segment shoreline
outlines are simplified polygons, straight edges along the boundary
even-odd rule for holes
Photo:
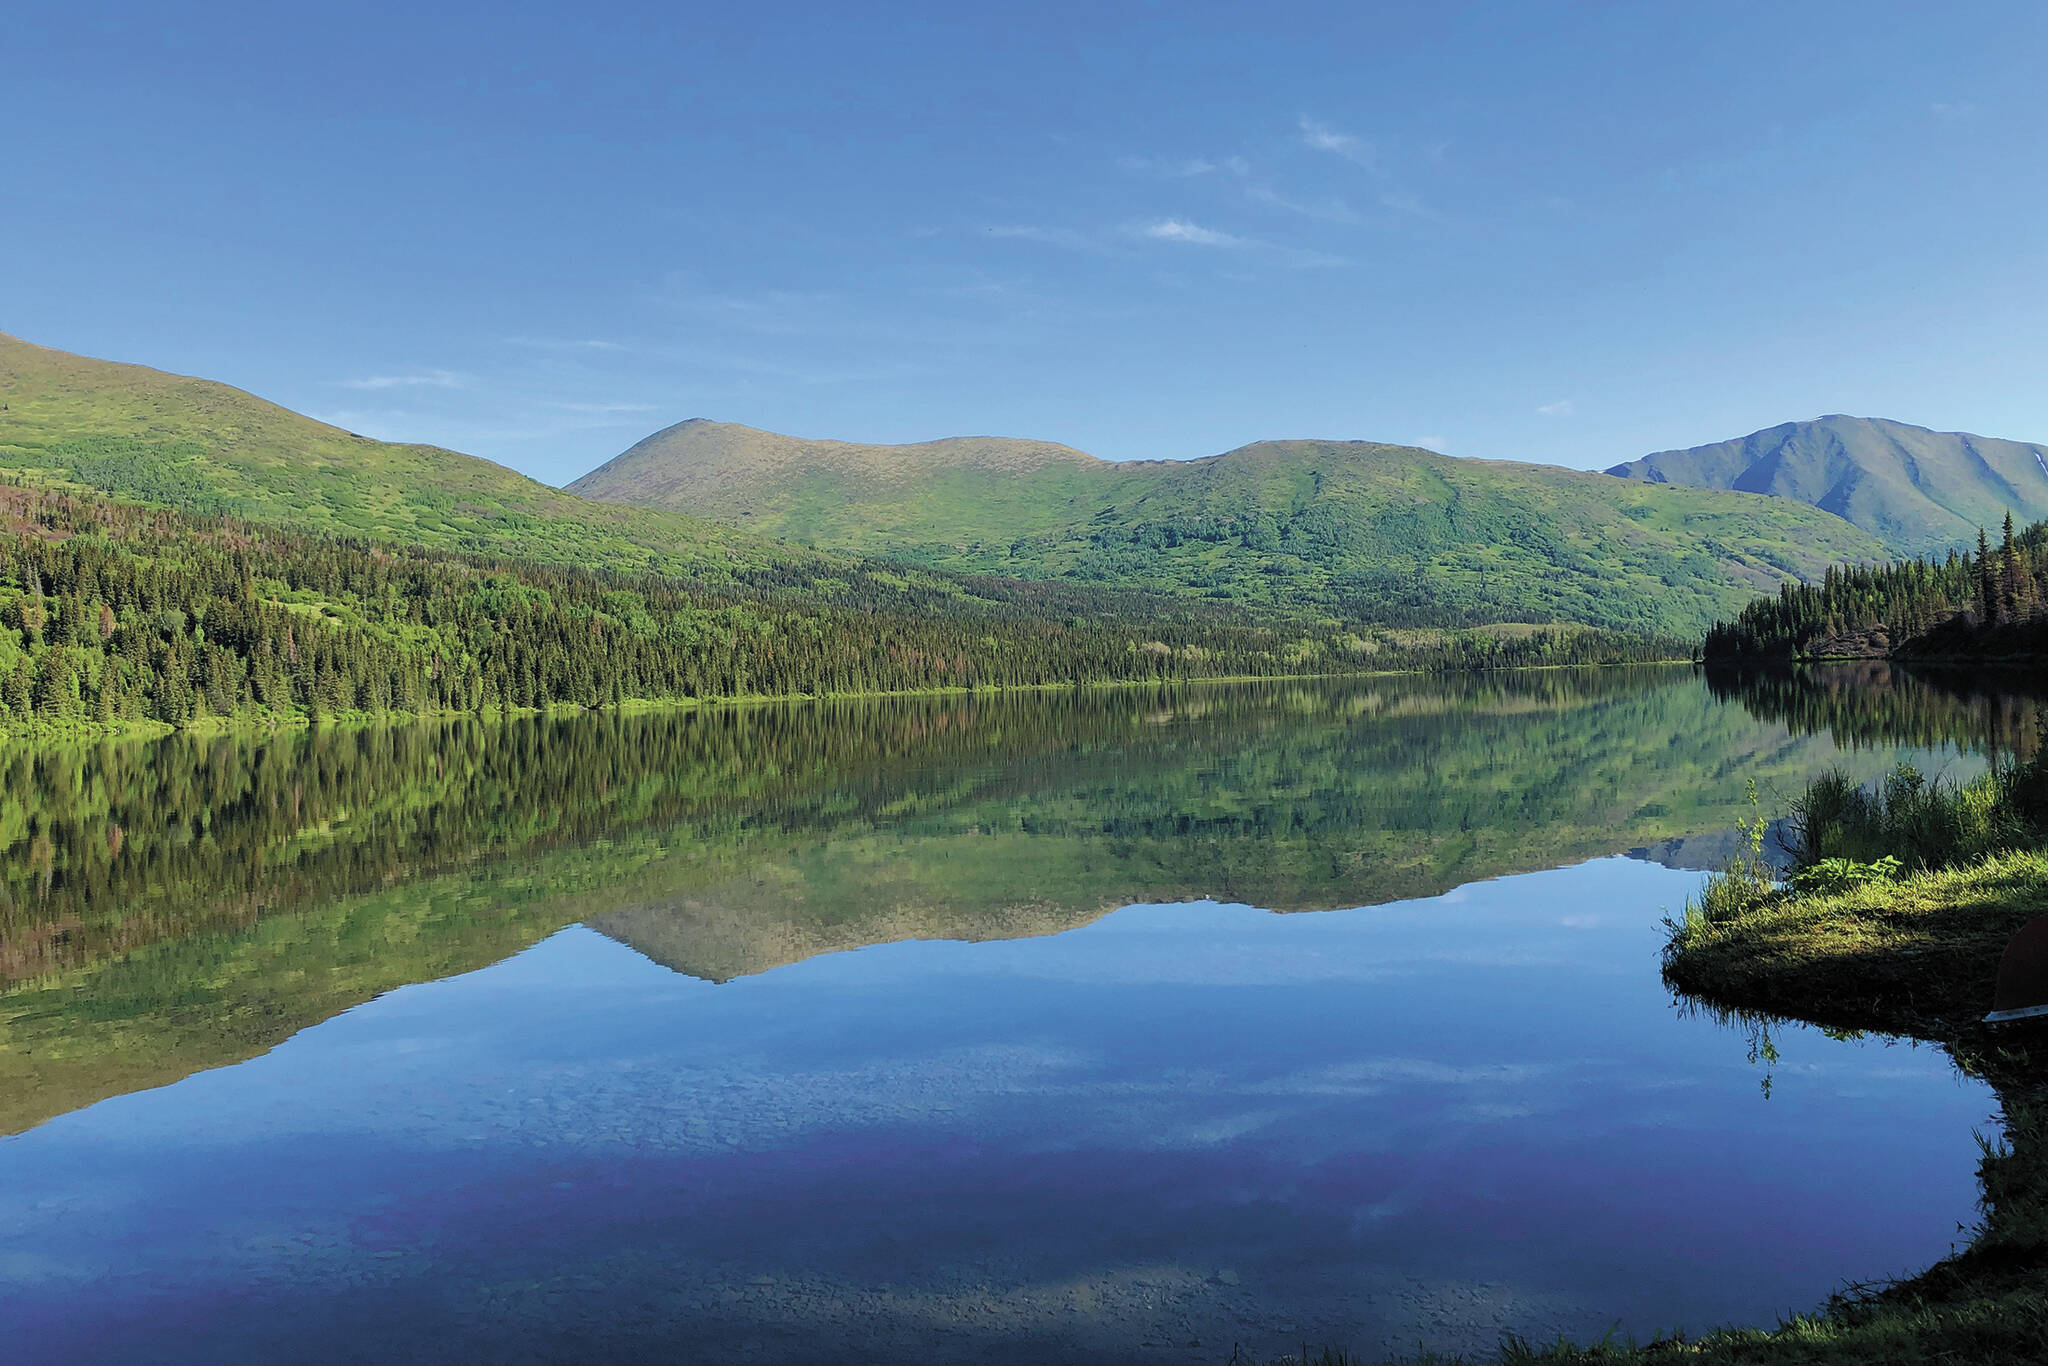
[[[2048,1034],[2048,1019],[1986,1025],[2004,943],[2022,924],[2048,911],[2048,850],[2003,854],[1969,865],[1817,894],[1774,893],[1764,904],[1725,923],[1676,921],[1664,961],[1664,981],[1707,1009],[1762,1024],[1788,1019],[1833,1030],[1884,1034],[1940,1047],[1963,1073],[1986,1081],[1998,1097],[2005,1135],[1983,1142],[1981,1216],[1964,1247],[1913,1276],[1881,1285],[1849,1287],[1823,1306],[1771,1330],[1723,1330],[1687,1343],[1657,1343],[1604,1356],[1561,1350],[1548,1360],[1651,1361],[1681,1355],[1696,1362],[2036,1362],[2048,1359]]]
[[[138,742],[182,735],[204,738],[271,735],[318,728],[363,729],[438,721],[610,713],[628,715],[803,703],[958,697],[1317,681],[1343,679],[1449,677],[1584,670],[1697,667],[1695,660],[1671,659],[1503,666],[1449,670],[1401,669],[1158,678],[824,693],[754,694],[689,698],[628,698],[599,706],[559,701],[545,706],[411,712],[336,712],[315,718],[307,714],[206,717],[180,727],[156,719],[0,723],[0,749],[51,751],[91,744]]]

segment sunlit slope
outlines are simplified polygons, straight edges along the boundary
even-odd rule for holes
[[[2022,524],[2048,517],[2048,446],[1928,429],[1894,421],[1831,415],[1811,421],[1786,423],[1727,442],[1654,454],[1613,468],[1608,473],[1632,479],[1768,494],[1807,503],[1837,514],[1882,539],[1890,550],[1903,555],[1937,554],[1973,543],[1980,527],[1995,533],[2008,511]]]
[[[1200,460],[1111,463],[1045,443],[976,438],[893,447],[802,441],[729,424],[694,421],[663,430],[569,487],[592,498],[674,508],[801,544],[897,556],[936,567],[994,574],[1107,583],[1244,603],[1315,606],[1394,626],[1566,621],[1637,630],[1690,634],[1782,581],[1820,575],[1832,560],[1879,558],[1884,545],[1834,515],[1785,500],[1665,486],[1546,466],[1455,459],[1420,449],[1360,442],[1270,441]]]
[[[593,504],[486,460],[430,446],[381,442],[352,434],[225,385],[127,364],[92,359],[0,336],[0,470],[98,489],[117,497],[340,534],[595,567],[650,568],[697,577],[723,578],[736,567],[815,566],[817,558],[766,545],[688,516]]]

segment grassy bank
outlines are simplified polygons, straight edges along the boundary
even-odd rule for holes
[[[2048,852],[2019,850],[1968,865],[1866,882],[1828,893],[1779,892],[1723,919],[1694,913],[1677,927],[1667,952],[1665,978],[1679,990],[1727,1008],[1792,1018],[1835,1028],[1881,1031],[1978,1049],[2002,1047],[2010,1032],[1988,1035],[1977,1023],[1990,1006],[2001,952],[2014,930],[2048,910]]]
[[[1803,839],[1789,881],[1781,885],[1743,865],[1717,879],[1674,927],[1664,960],[1667,983],[1711,1007],[1756,1018],[1791,1018],[1835,1029],[1880,1032],[1932,1042],[1997,1092],[2006,1122],[2002,1142],[1987,1145],[1980,1169],[1983,1213],[1967,1248],[1910,1279],[1848,1296],[1773,1332],[1723,1332],[1690,1344],[1662,1343],[1621,1353],[1557,1352],[1551,1361],[1666,1360],[1743,1363],[2015,1363],[2048,1361],[2048,1021],[1985,1026],[2004,946],[2016,929],[2048,910],[2048,850],[2042,850],[2038,796],[2044,768],[2038,762],[1999,771],[1960,789],[1922,783],[1908,771],[1869,791],[1826,778],[1810,787],[1792,817]]]

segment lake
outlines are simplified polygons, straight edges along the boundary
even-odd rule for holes
[[[0,1311],[12,1361],[561,1361],[608,1357],[830,1362],[1217,1361],[1325,1344],[1359,1351],[1490,1350],[1504,1330],[1540,1339],[1777,1321],[1850,1282],[1915,1272],[1959,1244],[1976,1213],[1978,1136],[1997,1133],[1996,1098],[1933,1048],[1714,1018],[1674,999],[1657,973],[1662,924],[1732,850],[1752,782],[1769,814],[1824,769],[1976,772],[1986,752],[2034,743],[2031,702],[1868,673],[1730,693],[1682,669],[1580,671],[793,704],[0,752]]]

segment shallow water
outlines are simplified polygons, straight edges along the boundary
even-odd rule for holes
[[[971,709],[908,703],[859,713],[871,750],[848,752],[844,714],[674,744],[669,729],[440,736],[418,753],[199,754],[216,803],[206,832],[150,841],[150,788],[123,785],[119,756],[45,777],[41,863],[11,869],[17,911],[8,948],[43,965],[0,998],[19,1135],[0,1141],[0,1304],[14,1361],[567,1360],[609,1355],[748,1360],[1210,1360],[1307,1344],[1486,1351],[1504,1329],[1537,1338],[1774,1321],[1852,1280],[1912,1272],[1947,1252],[1974,1213],[1976,1132],[1995,1128],[1993,1097],[1933,1050],[1774,1028],[1769,1062],[1744,1032],[1676,1006],[1655,971],[1661,919],[1699,885],[1685,849],[1715,848],[1750,777],[1785,786],[1827,765],[1966,764],[1954,750],[1847,750],[1713,698],[1689,675],[1489,689],[1354,684]],[[524,789],[489,757],[517,747],[587,823],[542,834],[499,826]],[[136,904],[185,866],[198,870],[153,930],[66,903],[64,873]],[[321,773],[278,827],[271,774]],[[223,869],[239,839],[270,853],[225,896]],[[128,818],[113,862],[95,862],[110,812]],[[133,884],[120,858],[154,850]]]

